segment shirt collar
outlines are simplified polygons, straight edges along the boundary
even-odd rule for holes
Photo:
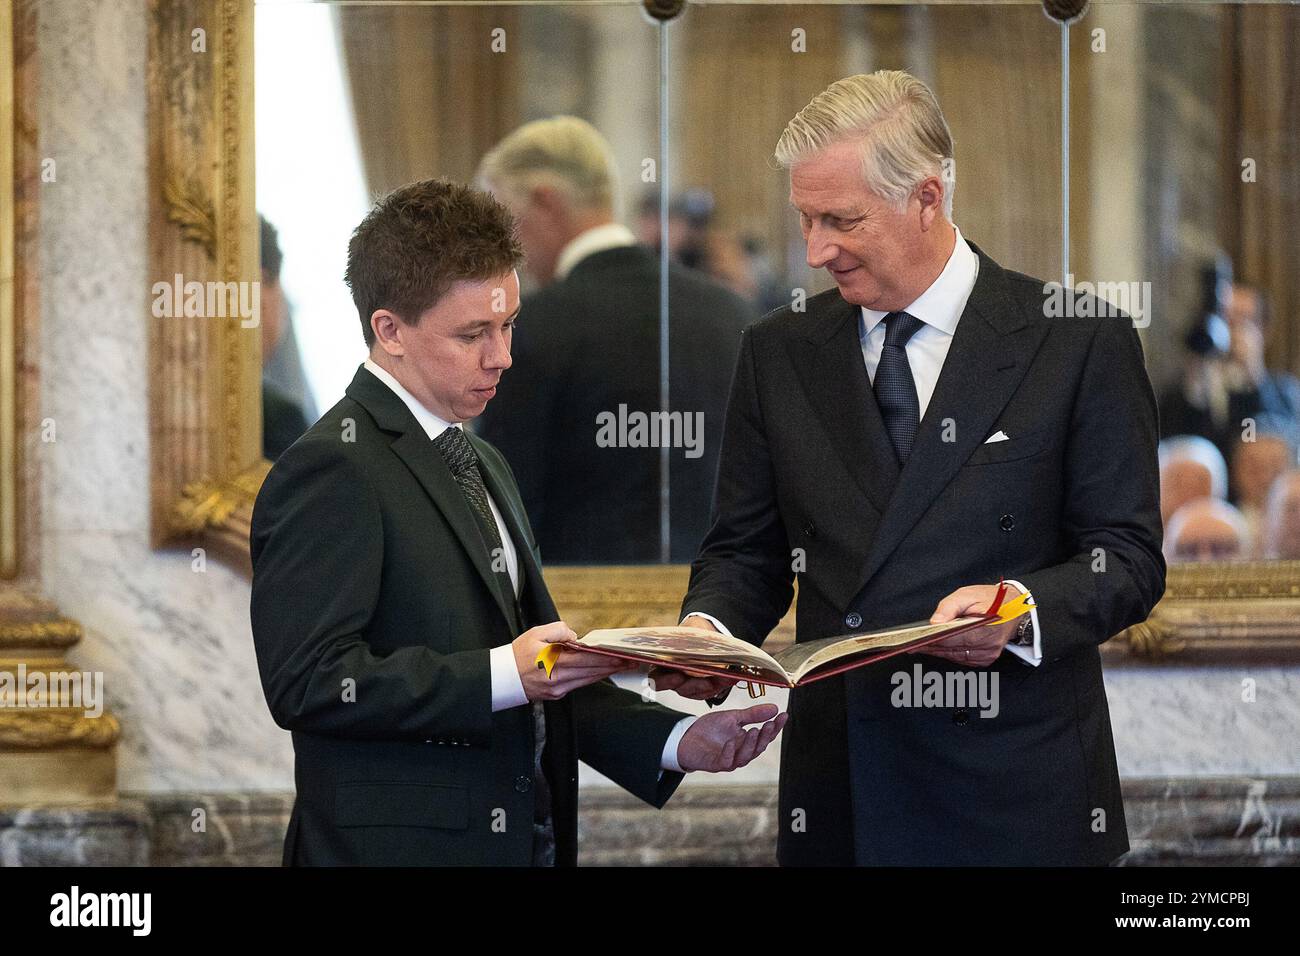
[[[955,238],[954,248],[940,274],[922,294],[902,311],[949,335],[953,335],[976,280],[979,262],[977,257],[954,224]],[[867,337],[888,313],[862,307],[859,328],[861,338]]]
[[[430,411],[406,389],[386,370],[368,358],[363,363],[365,367],[399,397],[410,410],[430,439],[435,439],[445,430],[450,427],[462,428],[461,423],[450,423]]]
[[[565,278],[578,262],[591,255],[609,249],[635,245],[636,239],[632,232],[623,224],[611,222],[585,230],[576,236],[565,245],[558,255],[555,270],[556,281]]]

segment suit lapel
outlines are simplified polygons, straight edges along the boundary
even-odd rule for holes
[[[899,467],[878,408],[864,362],[858,332],[859,309],[832,291],[828,296],[824,314],[813,323],[805,340],[794,345],[793,362],[818,420],[828,432],[842,463],[878,511],[885,512],[899,476]]]
[[[520,604],[524,606],[531,604],[530,613],[523,626],[559,619],[545,587],[540,566],[534,559],[525,530],[526,521],[522,503],[512,483],[491,463],[493,456],[485,451],[485,441],[467,432],[479,455],[482,473],[489,492],[501,512],[507,531],[515,546],[521,578]]]
[[[411,472],[443,515],[507,621],[512,623],[514,615],[491,567],[490,558],[476,519],[460,487],[426,433],[399,397],[362,366],[346,393],[366,408],[382,430],[399,433],[390,447]]]
[[[1012,298],[1003,269],[972,245],[980,259],[978,278],[958,325],[911,452],[869,550],[859,592],[879,570],[987,434],[1021,382],[1048,329],[1045,324],[1028,324],[1021,306]],[[953,422],[953,441],[944,441],[946,421]]]

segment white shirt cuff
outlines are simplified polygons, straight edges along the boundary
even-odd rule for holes
[[[493,648],[489,652],[492,711],[496,712],[522,705],[529,702],[514,658],[512,645],[508,644]]]
[[[1030,614],[1033,632],[1033,646],[1025,646],[1010,644],[1006,645],[1005,649],[1033,666],[1039,666],[1042,660],[1041,639],[1041,632],[1036,606],[1030,608]],[[1007,583],[1016,586],[1022,593],[1029,594],[1029,590],[1020,582],[1008,579]],[[1032,602],[1032,594],[1029,598]]]
[[[688,617],[695,616],[701,617],[712,623],[720,632],[729,637],[734,636],[724,624],[713,616],[703,612],[690,612],[685,615],[680,623],[684,625]]]
[[[663,770],[681,773],[687,772],[678,764],[678,748],[680,741],[684,735],[698,718],[695,714],[682,718],[675,726],[666,740],[661,761],[661,766]]]

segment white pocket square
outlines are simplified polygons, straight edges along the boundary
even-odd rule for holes
[[[1000,430],[985,440],[984,444],[994,443],[1009,440],[1009,436],[1004,431]]]

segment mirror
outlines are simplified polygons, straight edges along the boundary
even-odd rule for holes
[[[698,249],[707,214],[689,194],[669,203],[668,245],[677,264],[668,269],[667,303],[661,302],[660,187],[666,167],[660,140],[660,29],[635,3],[606,5],[258,7],[258,206],[278,231],[283,256],[281,289],[294,314],[266,365],[268,416],[286,391],[301,408],[336,401],[363,355],[355,311],[340,281],[348,235],[373,198],[407,182],[432,177],[481,182],[516,214],[526,258],[520,275],[524,301],[501,390],[472,426],[505,454],[516,474],[543,558],[548,565],[688,563],[705,533],[728,387],[742,328],[759,315],[757,304],[705,272]],[[282,429],[265,421],[269,456]],[[306,163],[302,143],[321,144]],[[558,60],[577,68],[556,71]]]
[[[562,113],[581,117],[603,134],[618,176],[612,216],[648,249],[659,245],[703,281],[746,303],[751,315],[830,286],[824,272],[811,269],[771,151],[786,121],[833,78],[884,67],[904,67],[933,85],[957,143],[954,219],[965,234],[1003,264],[1039,278],[1095,291],[1134,316],[1169,439],[1187,433],[1205,440],[1168,444],[1166,504],[1195,504],[1180,519],[1171,507],[1170,599],[1240,598],[1243,587],[1270,601],[1292,593],[1296,532],[1293,372],[1300,364],[1300,297],[1286,229],[1300,194],[1283,139],[1298,101],[1284,39],[1295,31],[1297,11],[1286,5],[1095,3],[1067,30],[1033,4],[692,4],[664,26],[630,4],[375,5],[262,3],[257,6],[257,205],[278,231],[283,297],[293,333],[271,338],[266,374],[297,396],[306,420],[336,400],[363,354],[355,313],[340,278],[348,234],[377,194],[404,180],[433,175],[472,181],[489,152],[525,123]],[[648,455],[653,479],[620,496],[650,519],[646,546],[632,554],[603,550],[614,526],[571,471],[560,482],[585,509],[587,534],[572,552],[542,544],[548,566],[672,562],[679,578],[699,530],[678,547],[674,507],[704,499],[677,470],[689,461],[683,427],[672,455]],[[599,398],[624,446],[632,433],[616,412],[658,408],[656,385],[681,398],[703,366],[721,384],[730,380],[732,360],[671,353],[685,336],[669,334],[668,382],[658,382],[660,336],[650,335],[615,357],[608,346],[578,364],[631,368],[649,377],[633,401],[621,402],[617,389]],[[518,477],[541,488],[555,454],[546,442]],[[597,417],[588,409],[577,420],[589,453],[631,451],[597,445]],[[685,312],[671,296],[640,296],[670,325]],[[521,316],[519,358],[540,334]],[[544,294],[547,276],[524,275],[525,295]],[[559,366],[536,366],[541,383],[556,386]],[[406,69],[387,82],[378,64],[397,59]],[[535,499],[540,525],[553,494]],[[1205,444],[1216,448],[1223,465],[1206,463]],[[523,360],[508,374],[525,382]]]

